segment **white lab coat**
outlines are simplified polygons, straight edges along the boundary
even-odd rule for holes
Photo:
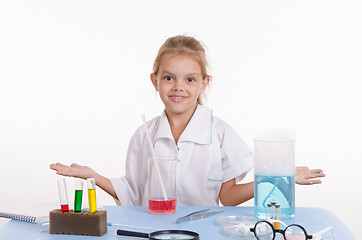
[[[180,160],[177,164],[176,173],[176,205],[181,206],[217,206],[219,203],[219,193],[221,184],[235,178],[237,182],[241,180],[249,170],[253,169],[253,155],[251,151],[240,137],[230,126],[220,119],[212,115],[212,110],[204,106],[198,105],[196,111],[180,137],[177,145],[175,144],[167,117],[165,113],[147,122],[154,148],[156,156],[176,156]],[[121,178],[110,179],[119,200],[115,200],[117,204],[125,206],[148,205],[148,190],[147,186],[148,168],[148,158],[152,156],[144,128],[140,126],[131,139],[129,146],[126,163],[126,175]]]

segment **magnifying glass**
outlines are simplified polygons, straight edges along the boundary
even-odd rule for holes
[[[147,238],[153,240],[161,240],[166,239],[171,240],[175,239],[176,240],[180,239],[189,240],[199,240],[199,234],[195,232],[183,230],[165,230],[157,231],[150,233],[145,233],[129,231],[121,230],[117,230],[117,235],[134,237]]]

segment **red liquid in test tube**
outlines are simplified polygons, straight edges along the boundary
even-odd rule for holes
[[[64,212],[68,212],[69,210],[69,205],[68,204],[66,205],[61,205],[61,211]]]
[[[69,207],[68,202],[67,191],[66,187],[65,178],[58,178],[58,182],[59,194],[61,209],[62,212],[69,212]]]

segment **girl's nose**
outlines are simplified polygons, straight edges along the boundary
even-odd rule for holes
[[[181,81],[178,80],[174,82],[173,90],[176,91],[184,91],[184,83]]]

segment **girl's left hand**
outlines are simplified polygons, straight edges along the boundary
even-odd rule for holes
[[[302,185],[307,185],[320,184],[322,181],[319,179],[314,179],[317,178],[325,177],[325,174],[324,174],[322,169],[313,169],[311,170],[307,167],[303,166],[301,167],[296,167],[296,171],[295,180],[296,183]]]

